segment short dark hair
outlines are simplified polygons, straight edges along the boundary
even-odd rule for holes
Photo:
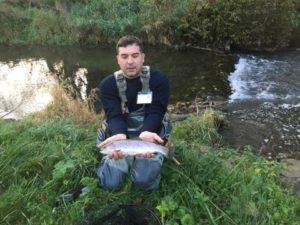
[[[120,38],[116,45],[116,51],[118,55],[119,51],[119,47],[125,47],[129,45],[135,44],[139,46],[141,52],[144,53],[144,49],[142,41],[137,37],[136,36],[132,36],[126,35],[128,36],[124,36]]]

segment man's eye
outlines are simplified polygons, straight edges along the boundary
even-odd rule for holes
[[[121,55],[121,58],[124,59],[128,58],[128,56],[126,55]]]
[[[132,55],[133,58],[137,58],[139,55],[139,53],[136,53]]]

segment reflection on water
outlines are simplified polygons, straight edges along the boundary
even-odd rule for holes
[[[0,88],[1,92],[0,97],[0,118],[9,119],[20,119],[29,114],[44,109],[53,99],[51,91],[53,86],[58,83],[58,78],[61,79],[66,78],[64,61],[62,60],[57,61],[52,64],[50,69],[46,60],[42,58],[40,59],[28,58],[30,59],[19,59],[14,61],[4,62],[0,62]],[[88,72],[87,68],[78,68],[71,77],[70,83],[73,84],[78,91],[82,100],[87,99],[87,87],[88,83],[87,76]]]
[[[12,61],[8,63],[4,63],[0,62],[0,88],[1,92],[0,97],[0,118],[6,118],[19,119],[30,113],[43,109],[48,103],[52,101],[52,97],[50,91],[51,87],[56,83],[54,77],[49,75],[49,69],[45,60],[41,59],[39,60],[25,59],[15,63]]]
[[[81,99],[85,100],[92,90],[98,87],[99,82],[106,76],[119,69],[116,60],[115,53],[113,48],[89,48],[73,47],[57,48],[53,47],[13,46],[0,46],[1,80],[7,83],[8,75],[17,69],[20,77],[14,82],[14,87],[18,86],[18,79],[22,79],[27,80],[29,86],[34,86],[31,81],[32,72],[30,68],[34,67],[39,75],[39,79],[43,80],[48,79],[50,83],[56,78],[72,86],[76,93]],[[223,55],[218,55],[213,53],[194,50],[188,50],[178,51],[167,49],[146,49],[146,64],[165,73],[170,80],[171,90],[170,102],[175,103],[178,101],[187,101],[194,100],[196,96],[217,95],[227,97],[230,95],[230,90],[229,83],[227,79],[228,74],[232,71],[236,58],[231,56]],[[2,111],[1,116],[15,107],[16,100],[10,100],[6,97],[4,103],[6,107],[1,106]],[[13,87],[4,91],[7,96],[12,96],[14,92]],[[35,104],[31,98],[32,105],[29,108],[33,110],[33,106],[38,105],[44,105],[40,101]],[[95,106],[96,111],[99,112],[101,107],[98,101]],[[19,98],[27,99],[23,89],[24,94],[22,93]],[[50,97],[44,97],[45,104]],[[11,68],[10,72],[6,70],[5,66]],[[18,111],[14,111],[10,116],[14,115]],[[37,94],[39,90],[34,90],[35,94]],[[23,67],[17,67],[23,63]],[[19,99],[19,103],[25,101]],[[8,66],[12,63],[12,67]],[[20,111],[22,107],[18,107]],[[39,70],[37,65],[40,65]]]
[[[88,82],[87,78],[88,70],[85,68],[79,68],[78,71],[76,71],[74,78],[74,80],[75,84],[78,89],[82,100],[85,100],[87,97],[87,88]]]

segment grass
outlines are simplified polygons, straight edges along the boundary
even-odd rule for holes
[[[70,120],[76,124],[92,124],[96,125],[96,121],[101,122],[103,117],[101,113],[98,117],[94,112],[93,108],[93,104],[97,99],[97,90],[93,89],[85,101],[81,101],[71,96],[66,93],[76,93],[70,86],[63,84],[59,85],[55,85],[52,89],[51,95],[53,96],[53,101],[49,104],[45,110],[31,114],[29,117],[30,120],[36,122],[42,122],[46,121],[50,118],[55,119],[63,119]]]
[[[178,166],[167,160],[163,165],[161,187],[153,192],[146,192],[135,187],[128,179],[120,189],[112,191],[99,188],[95,172],[99,159],[95,145],[95,135],[96,129],[95,120],[87,120],[83,123],[79,120],[68,118],[67,113],[60,117],[53,115],[61,115],[59,110],[55,113],[48,108],[39,120],[34,117],[30,117],[20,121],[0,121],[0,224],[91,224],[120,204],[132,203],[137,199],[142,199],[143,205],[153,209],[165,225],[176,224],[180,225],[205,224],[241,224],[245,225],[260,224],[298,224],[300,200],[281,187],[278,177],[283,167],[280,163],[263,159],[252,154],[251,148],[247,148],[239,154],[234,150],[220,148],[204,153],[203,146],[213,146],[219,139],[216,127],[222,116],[219,112],[209,110],[200,115],[175,124],[172,140],[176,146],[175,156],[183,164]],[[80,186],[88,186],[91,192],[80,195],[76,201],[63,203],[57,208],[55,203],[58,196]]]

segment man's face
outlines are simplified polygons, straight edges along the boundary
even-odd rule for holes
[[[127,77],[131,77],[133,78],[140,72],[144,62],[145,55],[140,50],[139,46],[135,44],[134,44],[123,47],[119,47],[118,51],[117,60],[118,63],[120,67],[123,72]]]

